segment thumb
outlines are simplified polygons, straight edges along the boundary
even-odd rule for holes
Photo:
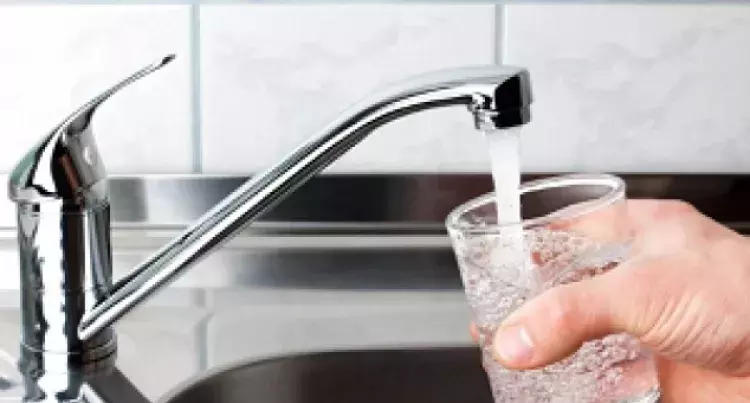
[[[586,341],[622,331],[621,318],[630,317],[624,310],[630,309],[627,304],[617,307],[612,305],[613,301],[629,301],[622,297],[622,286],[616,286],[616,276],[612,272],[579,282],[559,286],[551,289],[534,298],[508,317],[497,329],[492,340],[492,349],[494,357],[504,366],[511,369],[530,369],[542,367],[571,355]],[[614,294],[620,294],[615,300],[610,297]]]

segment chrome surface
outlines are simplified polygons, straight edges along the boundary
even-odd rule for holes
[[[180,387],[160,401],[164,403],[404,403],[492,403],[492,399],[477,348],[471,347],[404,350],[382,350],[331,352],[293,356],[244,363],[210,372],[194,381]]]
[[[444,232],[444,218],[452,208],[491,189],[491,178],[485,174],[444,174],[374,175],[318,175],[223,246],[221,254],[208,256],[173,284],[176,294],[185,289],[240,287],[253,290],[301,287],[327,289],[331,287],[350,289],[371,288],[460,289],[454,259]],[[113,278],[118,279],[219,201],[249,178],[242,176],[212,176],[206,175],[148,176],[119,176],[109,179],[113,253]],[[687,200],[711,217],[744,234],[750,233],[750,175],[724,174],[623,174],[631,197]],[[0,290],[10,292],[19,289],[18,258],[16,251],[16,228],[14,214],[6,208],[0,210],[0,259],[0,265],[9,269],[0,282]],[[5,302],[6,306],[17,306],[17,297],[13,293],[13,301]],[[526,174],[524,180],[536,179],[543,174]],[[421,193],[433,197],[416,197]]]
[[[356,105],[276,165],[244,183],[201,216],[198,220],[114,284],[112,280],[109,195],[107,176],[92,134],[91,119],[99,105],[120,89],[168,64],[175,57],[170,55],[146,67],[103,93],[73,113],[25,155],[9,178],[9,197],[16,203],[21,269],[22,355],[20,368],[25,380],[25,401],[78,401],[81,397],[82,384],[87,374],[110,373],[116,350],[115,334],[109,326],[157,291],[173,281],[190,266],[237,234],[247,225],[379,127],[401,117],[439,107],[466,106],[477,128],[503,129],[528,123],[531,94],[528,74],[524,69],[498,66],[457,69],[428,74],[395,84]]]
[[[275,166],[249,180],[207,212],[194,224],[133,270],[132,274],[114,285],[111,295],[88,312],[80,322],[79,335],[83,340],[94,336],[155,292],[169,283],[185,269],[221,244],[333,161],[380,126],[404,116],[437,107],[463,105],[469,108],[478,126],[489,125],[498,128],[511,127],[526,123],[529,117],[530,90],[527,72],[523,69],[504,67],[460,69],[428,74],[393,86],[355,106]]]
[[[80,337],[78,326],[85,313],[107,297],[112,284],[112,268],[110,242],[110,223],[106,173],[96,147],[90,122],[98,107],[117,91],[157,70],[173,59],[168,56],[144,68],[105,91],[74,112],[29,150],[10,174],[8,186],[9,197],[17,204],[17,231],[21,271],[21,352],[19,368],[24,377],[25,401],[78,401],[81,396],[81,387],[87,374],[108,371],[113,363],[116,350],[115,334],[111,329],[104,329],[91,337]]]
[[[330,294],[335,291],[353,295],[409,290],[410,294],[451,291],[461,294],[461,286],[453,255],[443,233],[444,211],[491,189],[491,178],[484,174],[412,174],[408,175],[324,175],[315,177],[215,254],[201,261],[160,296],[170,297],[172,292],[202,289],[211,293],[254,296],[246,301],[253,302],[259,293],[270,299],[288,299],[288,292],[318,292],[323,299],[337,298],[345,304],[347,299]],[[248,178],[241,176],[118,176],[110,179],[114,279],[119,276],[185,227]],[[750,175],[641,174],[635,175],[623,173],[631,197],[687,199],[708,215],[744,233],[750,220]],[[0,254],[8,275],[0,286],[9,293],[18,289],[16,270],[18,259],[16,252]],[[11,217],[0,219],[0,241],[15,245],[15,224]],[[412,198],[417,188],[435,198]],[[526,174],[524,180],[555,174]],[[234,309],[232,305],[223,305],[216,310]],[[176,360],[167,354],[159,359]],[[229,298],[225,304],[237,304]]]
[[[269,287],[275,284],[304,284],[307,278],[325,287],[334,282],[353,287],[387,283],[386,278],[419,276],[422,280],[412,281],[409,286],[424,288],[431,284],[457,286],[454,263],[444,229],[445,216],[455,206],[491,190],[491,178],[485,174],[443,174],[376,175],[318,175],[226,244],[220,256],[210,255],[172,285],[176,288]],[[210,175],[116,176],[109,180],[113,253],[113,278],[118,279],[159,247],[179,234],[192,222],[249,178],[245,176],[214,176]],[[750,175],[724,174],[620,174],[627,183],[629,197],[680,199],[691,202],[707,215],[744,234],[750,233]],[[20,277],[14,271],[18,264],[16,249],[16,219],[11,208],[0,209],[0,247],[0,265],[12,269],[0,282],[0,290],[18,290]],[[355,267],[362,271],[335,271],[339,265]],[[558,173],[524,175],[524,181]],[[278,278],[273,277],[272,266],[287,274]],[[316,276],[314,270],[304,270],[307,263],[323,273]],[[341,278],[328,280],[326,276],[336,274]]]
[[[464,202],[492,190],[492,177],[485,173],[410,173],[403,174],[324,174],[313,177],[296,191],[258,218],[244,231],[249,235],[278,235],[335,233],[348,234],[443,234],[445,217],[454,208]],[[111,176],[109,182],[112,227],[119,229],[134,228],[183,229],[252,177],[250,176],[212,175],[175,175]],[[670,173],[635,174],[615,171],[626,183],[628,198],[678,199],[687,201],[717,221],[745,232],[750,221],[750,174],[692,174]],[[564,172],[524,173],[522,182],[568,173]],[[0,216],[0,227],[16,224],[11,215],[7,220]]]

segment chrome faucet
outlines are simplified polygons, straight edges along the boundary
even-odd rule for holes
[[[24,379],[24,402],[79,402],[90,379],[98,374],[114,371],[116,337],[111,325],[147,298],[168,284],[199,259],[214,250],[256,218],[381,126],[398,118],[429,109],[460,105],[467,106],[478,128],[502,129],[525,124],[530,120],[531,91],[528,72],[522,68],[494,66],[447,70],[420,76],[394,85],[356,105],[270,169],[253,177],[207,212],[195,223],[120,280],[113,282],[110,237],[110,211],[105,167],[97,149],[91,126],[92,118],[98,107],[114,93],[168,64],[175,57],[170,55],[140,70],[79,108],[30,149],[14,169],[9,180],[9,196],[17,205],[18,240],[20,253],[22,339],[19,367]]]

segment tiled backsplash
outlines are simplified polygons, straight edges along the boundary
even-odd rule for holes
[[[113,98],[101,110],[93,124],[110,173],[251,173],[272,164],[346,107],[384,83],[425,71],[468,64],[510,63],[530,68],[535,95],[533,120],[523,133],[523,161],[526,171],[747,172],[750,168],[750,112],[750,55],[750,4],[615,4],[548,2],[474,3],[328,3],[156,1],[111,1],[106,4],[56,4],[52,0],[25,5],[15,1],[0,4],[0,125],[5,146],[0,149],[0,172],[6,172],[34,140],[55,125],[66,113],[133,70],[168,52],[178,53],[176,63]],[[428,112],[387,126],[330,167],[337,172],[447,172],[488,170],[483,139],[462,110]]]
[[[750,172],[750,73],[750,54],[739,50],[750,48],[750,6],[702,5],[513,5],[504,10],[504,61],[530,68],[535,91],[534,118],[525,133],[524,160],[536,169],[632,171]]]
[[[110,172],[124,173],[151,172],[188,172],[192,169],[191,92],[190,6],[172,5],[100,5],[44,5],[30,6],[0,5],[0,123],[3,146],[0,152],[0,170],[6,172],[13,167],[28,147],[49,131],[70,112],[117,81],[163,54],[174,52],[181,56],[169,69],[122,92],[103,105],[94,122],[98,142]]]
[[[493,64],[494,9],[492,5],[293,5],[228,5],[206,6],[201,9],[201,53],[203,128],[203,168],[210,172],[245,172],[259,169],[277,161],[352,103],[385,83],[430,70],[472,64]],[[335,164],[331,169],[364,171],[379,170],[398,171],[482,169],[474,159],[481,150],[482,137],[473,129],[470,117],[462,110],[425,113],[384,127]]]

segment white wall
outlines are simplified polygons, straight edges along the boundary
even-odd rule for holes
[[[747,172],[750,167],[750,112],[750,10],[750,6],[705,4],[582,4],[514,2],[505,6],[486,3],[329,4],[170,1],[153,3],[125,0],[100,5],[35,1],[32,6],[13,2],[0,4],[0,125],[4,143],[0,150],[0,173],[9,171],[26,147],[57,123],[67,112],[133,70],[166,53],[178,53],[177,62],[112,99],[101,109],[94,126],[110,173],[249,173],[271,164],[347,106],[386,82],[430,70],[463,65],[502,62],[529,67],[536,97],[533,120],[524,133],[524,166],[529,171]],[[424,114],[395,123],[370,138],[329,169],[341,172],[425,172],[486,171],[487,163],[482,136],[474,131],[465,111],[458,109]]]

